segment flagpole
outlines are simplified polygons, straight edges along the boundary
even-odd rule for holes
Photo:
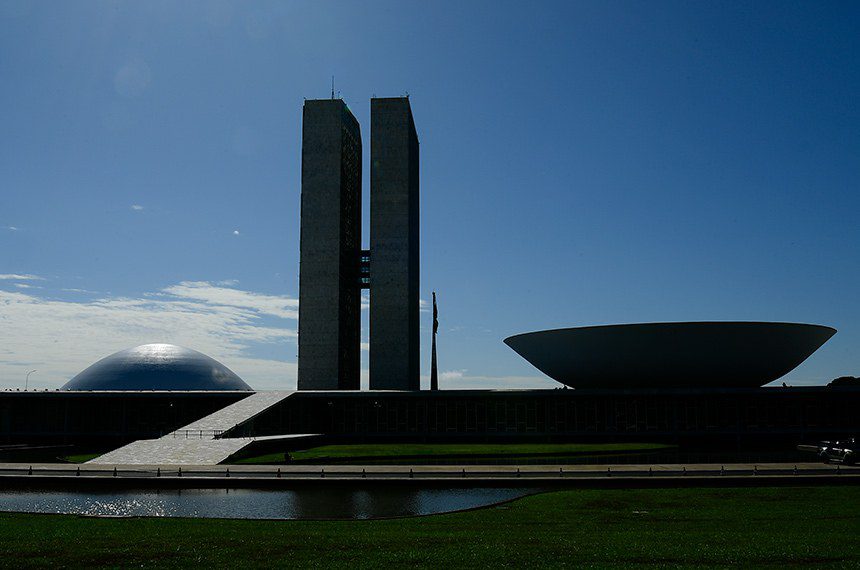
[[[432,340],[431,363],[431,370],[430,389],[434,391],[439,389],[438,382],[437,357],[436,340],[436,336],[438,328],[438,314],[436,302],[436,296],[435,291],[432,293],[433,305],[433,319]]]

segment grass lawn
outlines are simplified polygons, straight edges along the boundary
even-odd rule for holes
[[[383,565],[432,567],[525,566],[559,567],[576,565],[627,566],[633,564],[780,567],[855,567],[860,564],[860,487],[835,488],[788,488],[597,490],[559,491],[520,499],[501,506],[467,512],[405,519],[369,521],[252,521],[192,519],[100,519],[58,515],[0,514],[0,561],[18,566],[236,566],[275,566],[376,567]]]
[[[545,458],[557,461],[566,457],[592,455],[610,455],[614,453],[645,452],[672,449],[671,445],[652,443],[549,444],[429,444],[396,443],[390,444],[328,445],[290,453],[292,463],[368,464],[378,463],[392,464],[428,461],[439,462],[443,461],[476,463],[503,460],[525,459],[533,461]],[[277,453],[237,460],[238,464],[284,464],[283,454]]]
[[[63,459],[69,462],[74,463],[84,463],[101,455],[101,453],[93,453],[89,454],[85,454],[71,455],[63,457]]]

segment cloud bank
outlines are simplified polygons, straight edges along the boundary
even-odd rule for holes
[[[97,360],[122,349],[151,342],[167,342],[199,350],[222,362],[257,389],[289,389],[296,386],[296,362],[255,356],[261,352],[272,353],[272,345],[287,358],[295,355],[297,300],[284,296],[265,295],[202,282],[183,282],[139,299],[105,297],[82,301],[59,300],[36,295],[30,291],[0,291],[0,388],[22,387],[27,370],[38,369],[30,378],[30,386],[53,389],[59,387],[80,371]]]
[[[0,280],[26,281],[40,280],[44,280],[44,278],[35,275],[25,274],[0,274]]]
[[[265,294],[239,289],[237,281],[184,281],[135,298],[106,296],[80,289],[57,289],[62,292],[74,292],[73,299],[52,298],[47,292],[51,289],[19,288],[20,281],[48,282],[39,276],[23,274],[0,274],[6,288],[0,288],[0,389],[22,388],[27,371],[37,369],[28,382],[33,389],[57,389],[76,374],[94,362],[119,350],[147,343],[162,342],[175,344],[198,350],[222,362],[256,389],[296,389],[296,372],[298,300],[288,296]],[[471,374],[465,369],[440,371],[440,388],[452,389],[551,388],[559,385],[543,377],[502,377]],[[366,389],[368,383],[367,370],[362,370],[361,384]],[[429,387],[429,376],[422,376],[422,386]],[[368,350],[368,343],[362,342],[362,350]]]

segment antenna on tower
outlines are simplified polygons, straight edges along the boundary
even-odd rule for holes
[[[331,84],[331,99],[334,100],[335,98],[335,79],[334,75],[332,75]]]

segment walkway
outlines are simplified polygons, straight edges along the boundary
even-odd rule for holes
[[[303,438],[308,436],[300,435],[274,436],[255,438],[239,438],[221,437],[225,432],[252,419],[294,393],[290,391],[274,391],[270,392],[258,392],[164,436],[157,439],[136,441],[91,460],[86,463],[100,465],[216,465],[256,442]]]
[[[264,411],[292,395],[296,391],[261,391],[254,394],[193,422],[177,430],[173,433],[164,437],[171,437],[175,434],[190,434],[196,432],[211,432],[222,433],[257,416]]]
[[[860,467],[805,463],[783,464],[727,464],[572,466],[450,466],[340,465],[336,466],[308,465],[204,465],[192,466],[136,465],[132,466],[48,464],[0,464],[0,485],[57,485],[64,488],[74,483],[89,484],[96,481],[104,484],[138,488],[147,487],[187,488],[206,487],[290,488],[299,483],[361,486],[403,484],[424,487],[464,487],[597,488],[789,486],[826,485],[860,485]]]

